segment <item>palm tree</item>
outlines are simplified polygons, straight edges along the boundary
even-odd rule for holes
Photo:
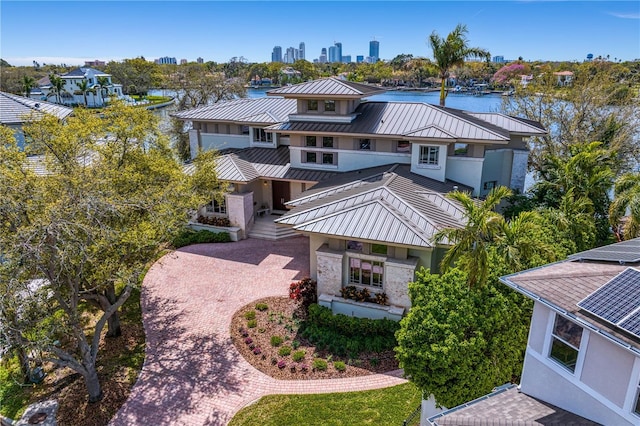
[[[615,183],[614,195],[614,199],[610,206],[609,213],[609,217],[611,225],[615,229],[619,239],[621,239],[618,231],[621,220],[625,215],[627,216],[622,227],[622,236],[626,239],[634,238],[640,236],[640,173],[626,173],[618,178]]]
[[[51,84],[51,91],[55,94],[58,104],[62,104],[61,96],[64,86],[65,82],[61,77],[53,73],[49,75],[49,79]]]
[[[81,82],[77,83],[76,84],[79,89],[82,93],[84,98],[84,105],[88,107],[87,96],[87,92],[90,90],[88,81],[84,78]]]
[[[449,76],[449,71],[452,67],[463,65],[465,60],[469,58],[490,58],[490,53],[484,49],[468,46],[468,40],[466,39],[467,29],[466,25],[458,24],[454,30],[445,38],[440,37],[435,31],[429,36],[429,43],[432,49],[436,65],[439,71],[439,75],[442,80],[441,84],[440,99],[440,105],[445,107],[446,89],[445,91],[446,81]]]
[[[35,87],[35,79],[30,76],[26,75],[24,75],[22,79],[22,87],[24,91],[25,97],[29,98],[31,90]]]
[[[511,195],[511,190],[502,186],[492,189],[483,202],[479,202],[471,197],[469,193],[457,191],[450,193],[448,197],[459,202],[464,211],[463,215],[466,219],[466,226],[462,228],[448,228],[438,231],[434,237],[435,243],[446,243],[451,244],[441,263],[441,270],[445,272],[459,259],[462,267],[468,271],[469,285],[483,284],[487,281],[489,268],[489,247],[504,228],[504,217],[493,210],[504,197]]]
[[[110,84],[108,77],[104,77],[98,76],[97,79],[97,85],[99,86],[102,104],[104,104],[105,90],[108,94],[108,91],[107,89]]]

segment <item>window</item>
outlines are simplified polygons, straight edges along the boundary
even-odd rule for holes
[[[315,147],[316,145],[316,136],[306,136],[306,146],[309,147]]]
[[[323,137],[323,145],[321,145],[325,148],[333,148],[333,137]]]
[[[324,102],[324,110],[327,112],[335,112],[335,101],[331,100],[327,100],[325,101]]]
[[[350,284],[370,286],[379,288],[383,288],[384,265],[383,262],[377,261],[372,261],[356,258],[349,258],[349,280]]]
[[[349,240],[348,242],[347,240],[347,249],[350,250],[361,252],[363,251],[363,243],[358,241]]]
[[[483,187],[484,190],[490,190],[496,187],[497,185],[497,181],[487,181],[489,182],[484,182]]]
[[[438,165],[439,155],[439,147],[433,146],[421,146],[420,149],[419,164],[427,165],[436,166]]]
[[[244,135],[248,135],[249,133],[249,126],[244,125],[242,126],[241,127],[241,133]]]
[[[334,154],[332,153],[323,153],[322,156],[322,164],[334,164]]]
[[[361,139],[359,140],[358,149],[361,150],[371,150],[371,140],[369,139]]]
[[[214,199],[211,203],[207,204],[206,208],[206,212],[208,213],[212,213],[225,214],[227,213],[225,200],[223,198],[220,203],[218,200]]]
[[[309,163],[316,163],[317,161],[317,157],[315,152],[306,152],[305,159],[306,161],[304,162]]]
[[[307,110],[310,111],[317,111],[318,109],[318,101],[316,100],[308,100],[307,103]]]
[[[636,390],[636,400],[634,406],[634,413],[640,415],[640,384],[639,384]]]
[[[411,146],[410,142],[406,141],[398,141],[397,144],[396,151],[399,152],[410,152],[411,150]]]
[[[375,244],[375,243],[371,245],[371,253],[376,254],[387,255],[387,246],[383,244]]]
[[[565,367],[573,373],[577,362],[578,355],[583,329],[572,321],[560,315],[556,314],[555,321],[552,333],[550,357],[551,358]]]
[[[468,152],[468,144],[459,143],[455,143],[457,144],[454,144],[454,155],[457,156],[466,156]]]
[[[261,128],[254,128],[254,142],[259,142],[272,143],[273,138],[273,134],[271,133],[265,132],[265,130]]]

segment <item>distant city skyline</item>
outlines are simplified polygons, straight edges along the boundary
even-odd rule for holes
[[[371,40],[379,41],[379,58],[387,61],[400,54],[433,58],[427,39],[433,30],[445,37],[458,23],[467,24],[469,44],[489,50],[492,55],[510,59],[562,61],[584,61],[588,54],[626,61],[640,58],[640,3],[636,1],[553,1],[526,0],[512,1],[410,1],[340,1],[256,2],[198,1],[194,2],[160,1],[45,1],[41,2],[2,0],[0,19],[0,56],[13,65],[31,65],[34,60],[43,63],[82,65],[86,61],[109,61],[143,56],[150,61],[165,57],[185,58],[192,62],[201,57],[205,61],[226,62],[233,57],[244,57],[250,62],[270,62],[275,45],[300,50],[297,43],[304,42],[305,58],[310,61],[320,56],[323,48],[334,48],[329,54],[355,58],[371,56]],[[83,19],[75,20],[77,24],[48,26],[46,31],[28,31],[24,24],[24,17],[33,15],[35,10],[40,16],[72,18],[77,15],[105,18],[99,22]]]

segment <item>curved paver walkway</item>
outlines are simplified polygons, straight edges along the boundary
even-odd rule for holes
[[[206,244],[191,246],[165,256],[150,268],[145,278],[141,300],[147,343],[145,363],[128,400],[113,418],[110,425],[225,425],[241,407],[267,394],[299,394],[356,391],[380,388],[405,383],[400,371],[362,377],[326,380],[286,381],[273,379],[254,368],[239,355],[232,343],[229,332],[232,314],[241,307],[256,299],[287,294],[290,282],[309,276],[309,243],[306,237],[297,237],[275,242],[252,239],[226,244]]]

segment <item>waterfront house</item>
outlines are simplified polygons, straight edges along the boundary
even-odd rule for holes
[[[640,238],[631,240],[571,255],[568,260],[503,277],[502,282],[533,300],[534,306],[520,387],[508,385],[481,399],[433,417],[429,421],[437,425],[461,424],[467,418],[482,424],[492,421],[502,425],[519,424],[585,424],[640,425]]]
[[[45,115],[52,115],[62,120],[72,114],[73,110],[67,107],[51,103],[4,92],[0,92],[0,124],[13,129],[18,144],[22,146],[24,143],[24,135],[22,129],[23,124],[29,121],[38,119]]]
[[[64,82],[64,87],[60,94],[60,102],[65,105],[85,105],[85,94],[83,94],[78,85],[85,81],[87,82],[86,104],[90,107],[103,107],[110,97],[114,96],[119,99],[124,97],[121,84],[113,83],[111,75],[96,69],[87,67],[80,67],[60,76]],[[56,101],[56,96],[48,76],[38,81],[38,87],[31,92],[30,97],[35,99],[49,101]]]
[[[553,75],[556,77],[558,86],[567,86],[572,84],[573,80],[574,73],[570,71],[562,71],[558,72],[554,72]]]
[[[232,184],[224,206],[214,201],[200,213],[225,216],[246,234],[263,214],[277,212],[276,224],[310,237],[311,277],[317,280],[321,302],[345,313],[361,314],[361,306],[345,305],[339,290],[351,285],[375,293],[386,293],[391,308],[383,308],[367,316],[399,317],[410,304],[407,294],[407,283],[413,280],[416,269],[424,266],[435,272],[444,248],[434,246],[432,235],[444,227],[463,226],[464,220],[458,206],[443,195],[455,189],[468,191],[481,198],[497,185],[523,190],[528,155],[525,137],[546,134],[539,123],[495,113],[474,113],[417,102],[375,102],[364,99],[383,91],[380,87],[328,78],[271,90],[266,98],[235,100],[177,113],[175,117],[193,123],[189,133],[192,156],[205,149],[220,149],[218,177]]]

